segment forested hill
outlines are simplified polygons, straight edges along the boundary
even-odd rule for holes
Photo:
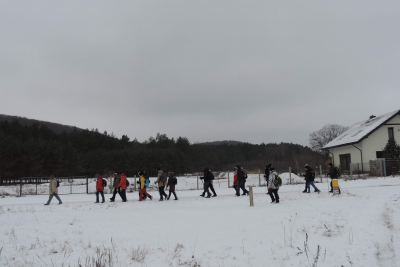
[[[63,125],[58,123],[54,123],[50,122],[37,120],[33,119],[30,119],[23,117],[0,114],[0,121],[6,121],[11,122],[15,120],[19,122],[23,125],[41,124],[45,125],[51,130],[57,133],[62,133],[63,131],[70,132],[74,130],[75,127],[78,131],[83,130],[81,129],[73,126]]]
[[[4,119],[0,123],[0,181],[6,179],[19,179],[19,177],[47,177],[52,174],[57,176],[84,175],[92,176],[96,173],[116,172],[124,172],[130,176],[136,175],[139,170],[145,170],[151,175],[155,175],[157,166],[167,171],[171,170],[178,174],[200,171],[200,167],[208,166],[212,171],[221,171],[232,170],[233,166],[239,164],[248,170],[264,169],[265,164],[272,163],[280,172],[287,171],[290,166],[295,172],[301,172],[305,163],[315,166],[325,163],[325,157],[305,146],[288,143],[252,144],[248,143],[232,144],[225,143],[218,145],[192,144],[186,137],[170,138],[164,134],[158,134],[141,143],[135,139],[131,141],[125,134],[120,139],[106,133],[100,133],[96,130],[79,130],[75,128],[70,131],[64,131],[60,133],[53,131],[43,123],[23,124],[17,120],[9,121]]]
[[[224,141],[219,141],[207,142],[199,143],[197,144],[204,145],[225,145],[223,144],[234,145],[243,144],[244,142],[237,141],[231,140],[222,140]]]

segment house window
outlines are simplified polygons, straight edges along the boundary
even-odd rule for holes
[[[393,131],[394,128],[393,127],[389,127],[388,130],[388,135],[389,139],[393,139],[394,137],[394,129]]]
[[[376,151],[376,158],[383,158],[383,152],[381,151]]]
[[[341,154],[343,155],[339,155],[340,159],[340,167],[342,172],[349,172],[350,168],[351,158],[350,154]]]

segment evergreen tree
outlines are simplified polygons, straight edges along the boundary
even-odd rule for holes
[[[400,156],[400,146],[399,146],[394,138],[390,138],[388,141],[388,142],[383,150],[383,157],[386,158],[399,158]]]

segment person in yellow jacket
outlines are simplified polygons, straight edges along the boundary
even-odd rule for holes
[[[147,193],[145,185],[146,181],[146,179],[143,175],[143,172],[139,172],[140,182],[139,199],[139,201],[142,201],[143,197],[143,193],[144,194],[152,200],[153,197]]]

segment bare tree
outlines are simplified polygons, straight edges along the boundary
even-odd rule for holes
[[[348,129],[350,127],[347,127],[335,124],[328,124],[321,128],[321,129],[310,134],[309,139],[310,145],[313,150],[318,152],[325,153],[322,148],[328,143],[334,139]]]

